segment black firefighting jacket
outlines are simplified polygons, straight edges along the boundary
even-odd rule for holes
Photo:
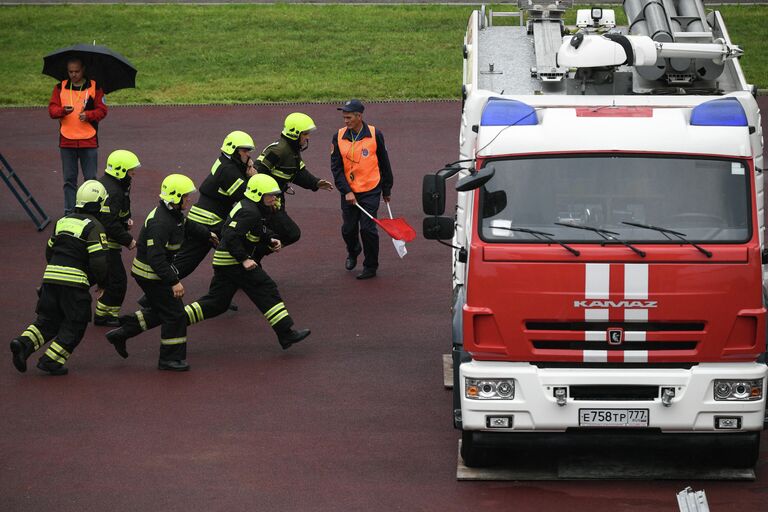
[[[223,266],[238,265],[243,261],[254,256],[254,251],[257,247],[263,249],[267,247],[274,233],[265,226],[264,219],[257,203],[249,199],[245,198],[234,206],[223,226],[219,245],[214,254],[213,261],[213,266]]]
[[[94,216],[80,212],[75,212],[58,220],[55,227],[54,232],[48,241],[46,252],[47,265],[43,277],[44,283],[76,287],[87,289],[94,284],[101,288],[106,287],[107,277],[107,240],[103,227]]]
[[[108,194],[98,218],[104,227],[107,237],[109,249],[119,249],[123,246],[128,247],[134,238],[129,231],[127,222],[131,217],[131,207],[130,196],[131,178],[127,176],[121,180],[106,174],[99,179]]]
[[[214,163],[209,174],[200,186],[200,196],[198,202],[190,210],[188,218],[193,222],[205,225],[217,230],[235,203],[243,198],[248,178],[246,173],[247,165],[240,160],[236,152],[231,158],[223,153]]]
[[[173,286],[179,282],[178,273],[172,263],[173,257],[180,248],[185,238],[190,237],[205,239],[210,238],[210,232],[207,227],[193,222],[187,222],[182,211],[170,207],[162,201],[148,214],[140,233],[136,249],[137,253],[132,265],[131,273],[138,278],[161,282],[169,286]]]
[[[317,191],[319,178],[313,175],[305,166],[299,149],[298,142],[281,135],[280,139],[266,147],[255,161],[255,165],[259,173],[264,173],[273,177],[277,182],[281,190],[284,192],[292,182],[303,188]]]

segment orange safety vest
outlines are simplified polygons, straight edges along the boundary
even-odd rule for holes
[[[345,175],[352,191],[358,193],[366,192],[375,188],[380,182],[380,175],[377,156],[376,157],[377,146],[374,126],[368,125],[371,135],[372,136],[353,141],[343,138],[346,128],[342,128],[338,131],[337,140],[340,153],[343,162]]]
[[[61,85],[60,100],[62,106],[73,106],[74,110],[60,119],[60,132],[66,139],[77,140],[90,139],[96,135],[96,130],[92,124],[86,121],[80,121],[79,114],[84,111],[89,98],[95,101],[96,89],[96,82],[91,79],[89,88],[81,91],[74,91],[70,88],[66,89],[69,84],[69,80],[64,80]]]

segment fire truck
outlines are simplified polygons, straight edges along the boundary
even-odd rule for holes
[[[468,467],[487,465],[500,446],[510,442],[541,443],[571,435],[614,436],[631,432],[649,440],[691,437],[720,453],[722,463],[751,468],[756,463],[765,415],[766,290],[763,271],[768,259],[764,238],[763,140],[755,87],[747,82],[738,60],[743,50],[732,43],[720,12],[706,12],[701,0],[624,0],[628,26],[618,27],[612,10],[595,8],[578,11],[576,28],[563,23],[564,3],[543,7],[521,2],[519,12],[494,12],[484,6],[470,15],[464,42],[463,80],[458,161],[423,177],[424,236],[452,247],[452,316],[453,423],[461,432],[461,456]],[[448,181],[456,191],[454,216],[445,215]]]

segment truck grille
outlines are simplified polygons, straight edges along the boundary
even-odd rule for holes
[[[659,397],[659,386],[645,385],[571,385],[568,390],[569,397],[574,400],[605,401],[610,401],[614,400],[619,401],[627,400],[638,401],[652,401]]]
[[[620,345],[610,345],[603,341],[563,340],[532,340],[533,348],[539,349],[558,350],[597,350],[618,351],[635,350],[658,351],[664,351],[695,350],[697,345],[697,341],[664,341],[642,342],[625,342]]]
[[[671,332],[690,331],[699,332],[703,331],[705,326],[703,322],[686,322],[682,323],[660,322],[547,322],[532,322],[526,322],[526,330],[533,331],[603,331],[609,328],[621,328],[627,331],[636,331],[655,332],[664,331]]]

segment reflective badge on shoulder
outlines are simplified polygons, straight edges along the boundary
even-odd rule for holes
[[[99,236],[100,236],[100,240],[102,245],[105,246],[107,245],[107,238],[106,234],[102,232]]]

